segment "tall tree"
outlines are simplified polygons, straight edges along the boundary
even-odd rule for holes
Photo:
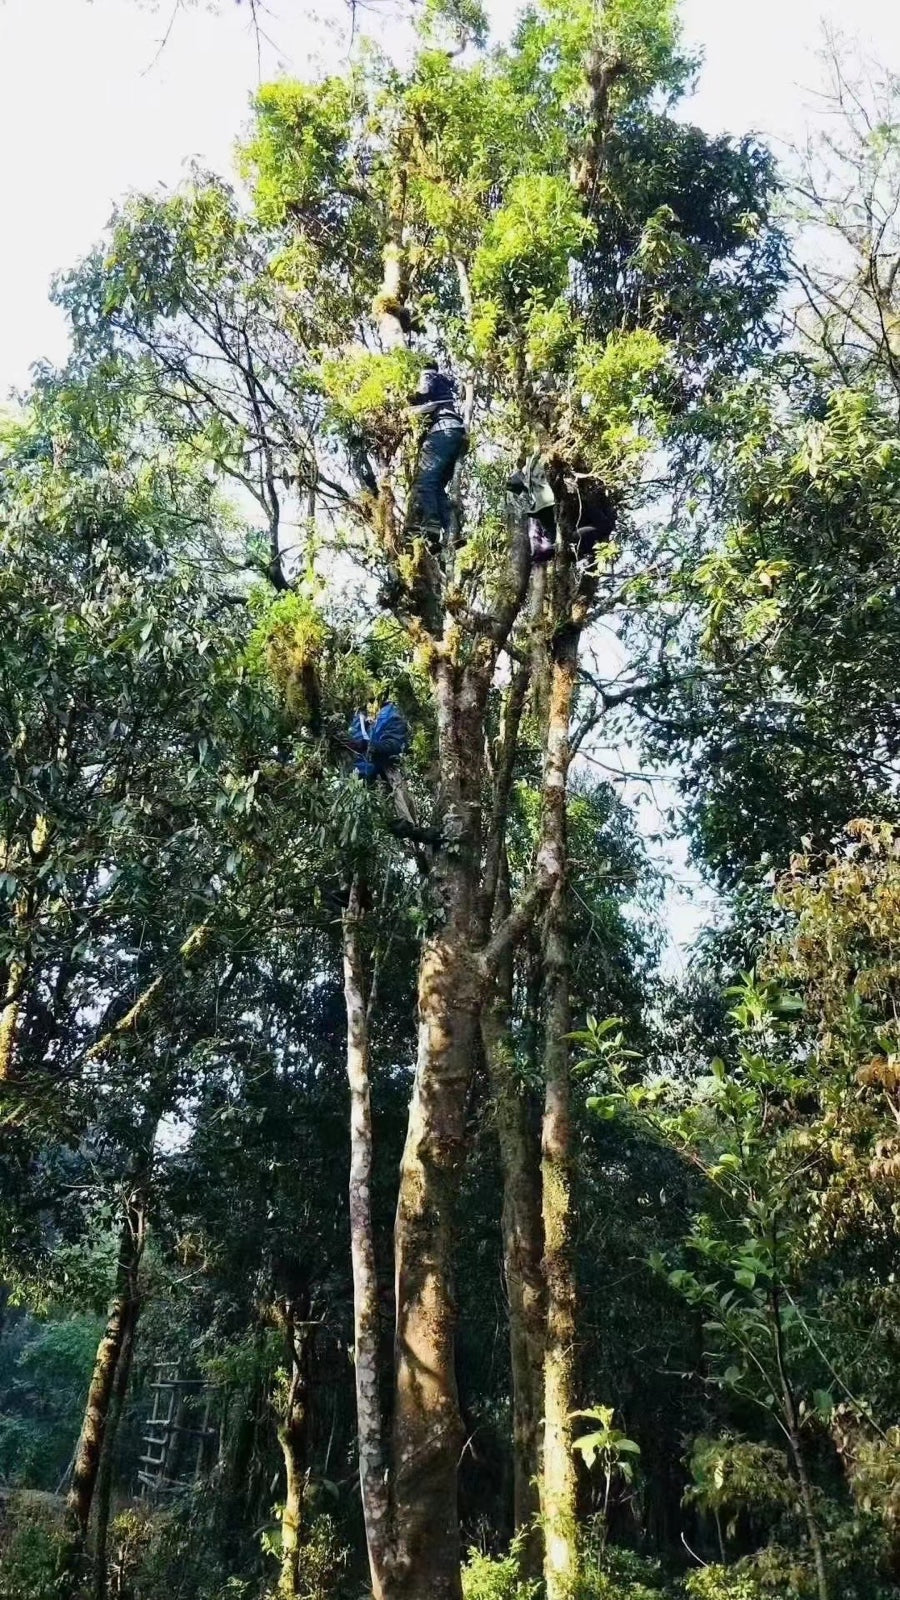
[[[289,681],[295,714],[294,750],[320,762],[353,702],[373,689],[375,673],[329,686],[343,597],[328,587],[324,553],[337,547],[360,568],[361,612],[380,582],[371,642],[388,628],[400,642],[383,693],[414,672],[417,742],[411,762],[416,816],[400,816],[422,879],[417,1058],[394,1230],[397,1290],[390,1531],[381,1580],[386,1594],[459,1596],[456,1472],[463,1439],[454,1366],[453,1237],[475,1042],[504,959],[547,907],[546,1057],[552,1080],[545,1147],[565,1193],[567,1054],[560,1032],[567,992],[566,791],[582,632],[601,616],[614,617],[647,559],[638,539],[623,561],[624,502],[667,421],[700,403],[758,340],[778,282],[778,242],[765,226],[772,169],[755,147],[708,140],[657,109],[687,81],[673,6],[614,0],[602,8],[545,6],[524,18],[510,48],[464,60],[425,46],[404,74],[371,57],[365,68],[315,86],[284,82],[262,89],[244,159],[256,213],[248,218],[221,184],[197,180],[175,198],[136,200],[121,213],[108,244],[61,288],[76,334],[76,363],[139,370],[161,434],[243,481],[265,515],[266,565],[275,584],[298,582],[300,607],[282,612],[270,642]],[[408,478],[401,404],[423,363],[422,340],[459,373],[476,439],[461,502],[463,545],[434,552],[399,515]],[[553,1596],[567,1594],[576,1578],[567,1416],[572,1404],[570,1241],[566,1205],[547,1262],[556,1297],[553,1473],[559,1472],[561,1535],[547,1569]],[[513,715],[511,759],[496,760],[495,731],[522,687],[513,670],[523,655],[534,663],[541,797],[507,914],[494,914],[519,748]],[[501,458],[512,464],[537,446],[546,454],[560,514],[555,567],[537,603],[525,527],[503,522]],[[288,565],[282,535],[295,522],[299,561]]]

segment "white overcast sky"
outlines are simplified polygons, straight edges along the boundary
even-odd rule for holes
[[[339,64],[347,49],[343,0],[261,0],[266,9],[260,59],[246,4],[177,6],[174,0],[143,7],[138,0],[0,0],[0,397],[27,383],[30,364],[38,358],[60,359],[65,353],[65,328],[46,297],[51,274],[74,263],[100,234],[115,201],[131,190],[176,183],[191,158],[228,174],[233,143],[247,116],[248,98],[259,80],[283,71],[299,76]],[[710,131],[756,132],[778,140],[800,139],[809,122],[824,23],[857,39],[876,61],[900,74],[900,0],[688,0],[682,0],[686,38],[705,55],[698,93],[686,113]],[[667,919],[676,944],[683,949],[703,915],[703,896],[691,903],[683,845],[667,857],[684,890],[669,893]],[[517,8],[513,0],[488,0],[497,33],[506,32]]]
[[[101,231],[114,201],[130,189],[177,181],[186,160],[195,157],[227,173],[234,138],[246,119],[248,97],[259,77],[256,40],[248,23],[248,8],[224,1],[216,14],[200,5],[177,10],[165,49],[153,60],[173,13],[174,0],[149,8],[133,0],[0,0],[0,395],[25,382],[31,361],[64,353],[63,332],[45,294],[51,274],[80,256]],[[806,125],[823,17],[865,39],[876,58],[900,71],[900,2],[894,0],[736,0],[683,0],[687,38],[705,52],[705,65],[691,115],[709,129],[797,137]],[[263,77],[282,70],[301,75],[341,59],[346,11],[341,0],[318,0],[319,22],[311,22],[305,0],[267,0],[262,58]],[[515,10],[512,0],[492,0],[498,32],[506,29]]]

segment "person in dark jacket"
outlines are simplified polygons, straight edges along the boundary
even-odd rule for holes
[[[434,552],[439,552],[452,527],[453,513],[447,490],[457,464],[467,448],[468,437],[462,417],[458,409],[453,382],[434,367],[424,371],[419,387],[408,401],[410,409],[423,423],[406,521],[406,532],[410,535],[423,534]]]
[[[539,453],[535,453],[511,474],[506,485],[512,515],[526,523],[533,564],[544,564],[554,559],[557,543],[556,498],[548,480],[544,464]],[[610,537],[615,525],[615,509],[605,490],[597,484],[590,486],[585,474],[569,481],[569,491],[578,497],[575,526],[568,535],[568,541],[578,561],[593,562],[596,546]]]

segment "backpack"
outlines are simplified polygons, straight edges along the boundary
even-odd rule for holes
[[[408,724],[394,703],[388,703],[378,712],[371,725],[361,711],[355,714],[349,733],[349,743],[359,758],[355,764],[355,770],[365,781],[373,781],[398,763],[410,743]]]

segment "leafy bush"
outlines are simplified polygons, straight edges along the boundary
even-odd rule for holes
[[[715,1438],[700,1436],[695,1440],[689,1460],[692,1482],[685,1494],[685,1502],[724,1520],[726,1537],[734,1538],[741,1513],[768,1528],[799,1512],[798,1492],[783,1451],[727,1433]]]
[[[662,1600],[668,1591],[660,1564],[626,1549],[608,1547],[595,1556],[588,1552],[585,1562],[585,1570],[579,1592],[579,1600]]]
[[[711,1565],[689,1575],[685,1583],[685,1592],[690,1600],[763,1600],[764,1592],[751,1574],[739,1568],[728,1568],[718,1565]]]
[[[12,1496],[7,1508],[5,1525],[0,1536],[0,1600],[59,1600],[58,1578],[63,1540],[60,1504],[51,1497],[28,1493]]]
[[[329,1515],[321,1514],[312,1519],[304,1534],[300,1551],[298,1577],[298,1592],[302,1600],[337,1600],[342,1592],[341,1581],[347,1565],[349,1551],[341,1541],[335,1522]],[[281,1555],[281,1538],[280,1527],[264,1532],[262,1543],[266,1553],[279,1559]],[[272,1600],[277,1600],[273,1592]]]
[[[515,1541],[506,1557],[492,1557],[475,1549],[471,1549],[462,1573],[464,1600],[537,1600],[539,1584],[520,1579],[519,1545]]]
[[[66,1466],[79,1431],[85,1396],[103,1322],[90,1313],[40,1323],[26,1317],[12,1329],[11,1348],[0,1372],[0,1480],[37,1489],[54,1490]]]
[[[111,1563],[126,1591],[137,1600],[171,1600],[174,1595],[195,1600],[250,1600],[253,1588],[229,1578],[215,1553],[215,1540],[211,1535],[208,1510],[201,1495],[192,1495],[173,1508],[158,1511],[142,1505],[125,1510],[114,1519],[110,1531],[109,1551]]]

